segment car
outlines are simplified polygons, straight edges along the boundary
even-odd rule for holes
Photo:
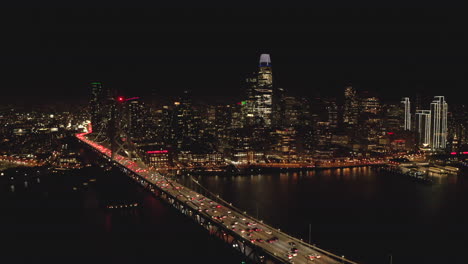
[[[293,255],[291,254],[286,254],[286,256],[288,259],[292,259],[293,257]]]
[[[259,232],[263,230],[259,228],[253,228],[253,230]]]
[[[294,242],[290,241],[289,243],[288,241],[288,245],[292,246],[293,247],[297,246],[296,245]]]
[[[265,233],[270,234],[272,234],[272,231],[267,229],[266,228]]]
[[[256,239],[250,239],[251,244],[252,243],[255,243],[256,241]]]
[[[295,252],[292,251],[288,253],[292,255],[294,256],[297,256],[297,252]]]
[[[314,253],[309,255],[306,257],[310,260],[313,260],[318,259],[322,256],[318,255],[320,254]]]
[[[257,242],[264,242],[264,240],[260,238],[259,239],[258,237]]]
[[[272,237],[271,239],[275,241],[275,242],[279,240],[279,238],[277,237]]]
[[[232,222],[232,225],[237,225],[238,223],[239,222],[236,221]]]
[[[290,251],[294,252],[298,252],[298,249],[295,247],[294,247],[290,249],[292,250]]]

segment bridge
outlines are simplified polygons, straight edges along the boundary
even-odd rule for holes
[[[304,242],[285,233],[245,213],[220,197],[211,193],[193,179],[192,180],[204,193],[197,192],[179,183],[168,175],[163,175],[154,169],[148,167],[142,162],[114,152],[104,144],[99,143],[89,137],[87,133],[76,134],[77,139],[112,164],[121,170],[142,186],[185,215],[189,217],[204,228],[212,235],[220,239],[245,256],[246,260],[252,263],[296,263],[301,264],[310,263],[333,264],[344,263],[357,264],[357,263]]]

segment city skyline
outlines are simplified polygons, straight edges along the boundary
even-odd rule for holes
[[[468,188],[468,106],[464,94],[468,80],[468,34],[465,11],[458,9],[357,8],[358,3],[347,3],[356,8],[282,8],[273,3],[231,9],[205,8],[203,3],[193,2],[199,8],[141,8],[1,9],[3,48],[0,57],[2,72],[0,103],[0,209],[0,228],[6,240],[5,263],[63,263],[64,258],[83,263],[142,263],[307,264],[313,263],[346,264],[411,264],[466,263],[463,241],[468,240]],[[176,5],[169,1],[161,6]]]

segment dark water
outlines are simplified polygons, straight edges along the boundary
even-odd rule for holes
[[[311,241],[324,249],[363,263],[389,263],[390,253],[394,263],[468,263],[468,258],[465,251],[468,246],[468,175],[465,171],[461,176],[448,176],[435,179],[435,185],[426,185],[401,176],[396,176],[375,171],[367,167],[362,168],[324,170],[314,172],[265,174],[261,175],[219,177],[215,176],[205,176],[198,178],[203,185],[254,216],[258,215],[260,219],[290,234],[308,241],[309,237],[309,224],[311,224]],[[182,181],[187,182],[188,177],[183,177]]]
[[[64,174],[56,174],[24,168],[7,170],[4,176],[0,176],[0,233],[2,241],[0,263],[182,263],[240,263],[240,256],[213,238],[189,219],[144,191],[127,177],[116,171],[106,172],[99,168],[89,168],[76,172],[68,172]],[[135,203],[141,204],[137,209],[122,209],[114,210],[104,209],[108,205]],[[12,192],[11,185],[16,186]]]
[[[434,185],[425,185],[400,176],[394,176],[366,168],[355,168],[296,173],[280,173],[257,175],[220,177],[206,176],[199,178],[203,185],[249,213],[278,228],[307,241],[311,224],[311,241],[323,248],[365,264],[378,263],[389,263],[389,253],[393,258],[393,263],[468,263],[465,254],[465,248],[468,244],[468,174],[439,178]],[[30,169],[8,169],[0,179],[0,233],[3,241],[1,263],[132,263],[139,261],[162,263],[240,263],[241,257],[208,234],[187,218],[141,189],[127,177],[116,171],[106,172],[96,166],[74,172],[58,174]],[[106,205],[135,203],[141,204],[137,209],[107,210]],[[180,180],[187,183],[188,177],[182,176]],[[16,186],[12,192],[11,185]]]

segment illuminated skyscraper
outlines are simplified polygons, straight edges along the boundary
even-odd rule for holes
[[[144,106],[139,97],[135,97],[127,99],[127,103],[129,118],[129,125],[128,123],[129,129],[129,135],[133,138],[140,138],[144,136],[145,136],[144,107]]]
[[[376,115],[376,114],[380,113],[381,109],[380,101],[379,98],[375,97],[366,97],[361,99],[361,108],[362,112],[364,112],[371,113]]]
[[[419,145],[423,147],[427,147],[430,145],[431,137],[431,111],[429,110],[416,110],[416,125],[418,136],[418,141]]]
[[[358,121],[359,111],[359,103],[356,91],[352,86],[347,86],[345,89],[345,94],[343,122],[346,124],[351,125],[356,125]]]
[[[91,83],[91,92],[92,94],[90,102],[91,121],[93,132],[104,132],[103,130],[107,127],[107,123],[110,117],[109,99],[113,99],[111,97],[110,90],[104,87],[101,82],[96,81]]]
[[[446,148],[447,138],[447,114],[448,106],[443,96],[435,96],[433,101],[431,104],[431,112],[432,116],[431,129],[432,133],[431,150],[442,150]]]
[[[410,105],[410,101],[408,97],[403,97],[401,103],[403,104],[404,110],[404,119],[403,130],[411,130],[411,120]]]
[[[196,140],[200,135],[198,128],[199,117],[196,113],[192,103],[192,97],[190,91],[186,90],[183,94],[178,101],[174,102],[174,105],[171,122],[172,130],[171,137],[172,135],[173,143],[180,149],[184,145],[190,144],[190,142]]]
[[[247,83],[249,87],[247,92],[248,96],[247,105],[248,110],[247,113],[248,116],[253,118],[255,123],[267,126],[271,126],[272,122],[273,91],[273,86],[272,71],[271,62],[269,54],[262,54],[260,58],[258,74],[257,72],[256,77],[249,78]]]

